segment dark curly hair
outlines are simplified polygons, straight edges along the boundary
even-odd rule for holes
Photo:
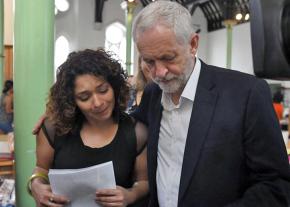
[[[84,116],[75,103],[74,94],[75,80],[77,76],[87,74],[93,75],[97,77],[101,77],[111,85],[113,89],[115,98],[115,104],[112,116],[115,122],[118,122],[120,112],[125,110],[129,94],[129,89],[128,84],[126,81],[127,76],[118,61],[112,58],[110,54],[101,49],[95,50],[86,49],[82,51],[70,53],[66,61],[58,68],[57,75],[57,79],[54,85],[51,87],[47,105],[47,115],[54,126],[56,134],[59,136],[80,128],[84,120]]]
[[[13,81],[11,80],[6,80],[4,84],[4,86],[2,92],[3,93],[5,94],[6,93],[11,89],[13,88]]]

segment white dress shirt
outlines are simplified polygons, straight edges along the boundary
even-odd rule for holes
[[[194,69],[181,95],[178,106],[173,103],[170,94],[162,93],[161,103],[163,107],[159,136],[157,160],[157,170],[156,177],[158,201],[160,207],[177,207],[181,172],[185,146],[189,125],[191,114],[201,67],[200,59],[196,58]]]

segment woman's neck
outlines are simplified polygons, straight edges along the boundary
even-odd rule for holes
[[[102,147],[110,143],[114,138],[117,132],[118,127],[118,123],[115,123],[113,119],[109,119],[109,120],[98,122],[92,122],[88,121],[84,122],[80,135],[83,142],[86,146],[93,147],[93,148],[98,147],[96,148]]]
[[[112,126],[116,124],[113,119],[113,117],[112,117],[108,119],[103,121],[90,120],[86,120],[83,125],[84,126],[88,127],[89,128],[101,128],[99,129],[106,128]]]

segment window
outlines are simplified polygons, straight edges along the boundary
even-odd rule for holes
[[[67,11],[69,8],[69,2],[66,0],[55,0],[55,14],[59,13],[58,12],[58,11],[63,12]]]
[[[56,78],[56,71],[59,66],[66,60],[69,53],[69,43],[66,37],[64,36],[59,36],[55,42],[55,57],[54,61],[55,69],[54,74]]]
[[[123,69],[125,69],[126,57],[126,28],[120,23],[116,22],[111,24],[106,28],[105,39],[105,47],[106,51],[114,52],[112,53],[116,55],[113,57],[117,59],[121,62]]]

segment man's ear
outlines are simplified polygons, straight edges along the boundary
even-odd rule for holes
[[[193,56],[195,56],[197,52],[198,46],[199,37],[198,34],[197,35],[196,33],[192,35],[190,43],[190,52],[191,52]]]

